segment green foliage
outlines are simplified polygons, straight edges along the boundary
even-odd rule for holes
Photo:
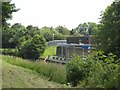
[[[65,35],[69,35],[70,33],[70,32],[67,28],[62,26],[59,26],[55,28],[60,34]]]
[[[13,25],[10,30],[12,30],[13,34],[12,38],[10,38],[11,42],[15,44],[15,47],[14,48],[18,46],[21,42],[20,43],[19,39],[25,36],[27,37],[26,31],[27,33],[27,31],[24,26],[18,23],[17,23]],[[26,40],[27,40],[27,39],[26,38]]]
[[[13,40],[11,39],[10,41],[10,38],[14,37],[13,36],[13,31],[9,28],[2,28],[2,48],[14,48],[15,47],[14,43],[10,42]]]
[[[22,43],[21,44],[19,48],[19,52],[21,57],[29,59],[38,59],[43,53],[45,49],[46,45],[45,43],[46,43],[44,38],[42,36],[36,35],[34,37],[29,39],[30,40],[25,41]]]
[[[73,60],[68,63],[67,63],[66,67],[67,77],[68,83],[69,81],[74,88],[75,85],[76,87],[79,81],[84,79],[84,77],[85,79],[88,74],[90,65],[90,64],[91,63],[86,60],[80,60],[80,57],[76,57],[75,60]]]
[[[97,52],[92,56],[90,56],[84,59],[80,59],[80,57],[76,57],[76,59],[72,61],[70,61],[67,65],[66,69],[68,82],[69,82],[73,85],[71,86],[77,86],[79,83],[79,87],[95,88],[99,87],[100,88],[118,88],[118,77],[120,73],[118,71],[118,60],[115,59],[115,55],[111,54],[113,53],[108,54],[108,56],[106,56],[102,53],[104,52]]]
[[[14,48],[15,47],[15,43],[13,42],[12,38],[14,34],[14,31],[9,28],[2,28],[2,48]]]
[[[45,38],[47,42],[52,41],[52,33],[49,32],[45,32],[43,35]]]
[[[65,40],[67,36],[65,35],[59,34],[61,33],[56,33],[54,37],[55,40]]]
[[[14,29],[24,28],[25,27],[20,24],[22,23],[16,23],[12,25],[11,28]]]
[[[47,27],[43,27],[40,31],[40,34],[43,35],[46,40],[46,42],[52,41],[53,39],[53,32],[54,34],[54,40],[61,40],[65,39],[65,36],[60,33],[54,29],[52,28]]]
[[[70,31],[70,35],[74,35],[76,31],[73,29]]]
[[[87,34],[91,35],[95,35],[98,31],[98,25],[96,23],[92,22],[88,22],[88,23],[79,24],[78,27],[77,27],[71,31],[71,35],[74,35],[75,37],[75,33],[79,33],[81,35],[89,35]]]
[[[19,47],[20,44],[25,41],[29,39],[30,38],[31,38],[36,35],[39,34],[40,36],[40,30],[36,27],[32,26],[28,26],[26,29],[25,26],[24,26],[19,23],[15,23],[15,24],[11,26],[11,29],[10,27],[6,28],[2,28],[2,39],[3,43],[2,41],[2,47],[5,48],[14,48]]]
[[[19,40],[19,38],[24,37],[22,36],[26,36],[25,35],[26,30],[25,27],[20,24],[17,23],[15,24],[10,28],[9,27],[7,28],[2,28],[2,47],[5,48],[16,48],[14,47],[18,46]]]
[[[37,72],[41,75],[47,77],[49,81],[54,81],[60,83],[70,83],[72,87],[73,86],[88,88],[118,88],[118,77],[120,74],[120,72],[118,72],[118,60],[114,59],[117,57],[111,53],[108,54],[108,56],[105,56],[103,52],[95,52],[95,54],[84,59],[79,58],[81,57],[76,57],[75,59],[70,61],[66,66],[66,70],[64,66],[64,65],[55,64],[51,63],[46,63],[42,61],[37,61],[35,62],[27,60],[24,60],[20,58],[15,57],[7,56],[2,55],[2,59],[10,63],[11,64],[15,65],[29,69],[33,70]]]
[[[15,4],[11,4],[11,2],[3,2],[2,5],[2,23],[3,27],[9,26],[8,25],[6,21],[7,21],[7,20],[12,18],[12,13],[15,12],[16,12],[20,9],[16,9]]]
[[[62,40],[66,38],[66,35],[63,35],[57,32],[54,28],[44,27],[40,30],[39,28],[31,25],[29,25],[26,27],[20,24],[20,23],[16,23],[10,27],[6,28],[2,28],[2,48],[19,48],[22,42],[23,43],[25,41],[26,41],[30,38],[32,38],[36,35],[41,35],[45,38],[47,42],[52,41],[53,37],[53,32],[54,34],[54,40]]]
[[[89,25],[88,30],[90,35],[96,35],[99,30],[98,27],[99,24],[97,24],[93,22],[88,22],[88,27]]]
[[[98,59],[92,63],[92,66],[90,71],[88,77],[84,79],[81,83],[85,83],[83,85],[83,87],[88,87],[95,88],[99,87],[100,88],[118,88],[118,77],[120,73],[118,71],[118,64],[116,60],[115,61],[115,57],[114,55],[110,53],[108,56],[109,57],[104,57],[106,56],[102,54],[97,56],[96,58]],[[103,60],[100,59],[102,58]]]
[[[80,36],[81,34],[77,31],[71,36]]]
[[[7,49],[1,49],[0,52],[5,55],[7,55],[18,56],[18,50],[17,49],[7,48],[9,49],[5,48]]]
[[[4,60],[9,63],[13,65],[19,66],[25,68],[30,69],[37,72],[38,73],[42,76],[46,77],[46,79],[47,77],[49,81],[54,81],[60,83],[66,83],[66,74],[65,67],[62,65],[51,63],[46,63],[42,61],[35,61],[37,62],[22,59],[20,58],[10,56],[6,56],[2,55],[2,60]]]
[[[39,34],[40,36],[40,29],[38,27],[30,25],[29,24],[26,28],[25,36],[26,34],[28,38],[29,36],[29,38],[35,36],[33,35]]]
[[[120,41],[119,43],[120,39],[120,24],[119,26],[120,18],[120,1],[118,2],[113,2],[110,6],[109,5],[103,13],[102,16],[102,20],[101,20],[99,28],[100,30],[97,36],[96,40],[97,48],[104,51],[106,54],[110,52],[111,52],[119,57],[120,57],[120,50],[119,45],[120,47]]]

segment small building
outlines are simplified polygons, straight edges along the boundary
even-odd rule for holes
[[[58,63],[65,64],[70,60],[73,60],[74,56],[78,55],[82,57],[83,58],[85,58],[87,55],[92,54],[91,49],[95,49],[93,47],[93,43],[94,37],[90,36],[82,36],[78,37],[67,37],[67,41],[65,40],[60,41],[62,40],[60,40],[52,42],[49,42],[48,45],[49,46],[57,45],[56,54],[56,56],[51,56],[49,55],[47,59],[45,59],[47,60],[45,61]]]
[[[73,55],[77,55],[86,56],[88,55],[92,52],[90,51],[93,47],[91,43],[92,43],[93,37],[89,36],[81,36],[79,37],[67,37],[67,43],[59,43],[56,50],[57,50],[56,53],[57,56],[64,58],[70,58],[75,56]]]

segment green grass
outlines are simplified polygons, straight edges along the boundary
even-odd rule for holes
[[[42,79],[38,73],[32,70],[23,68],[18,66],[13,65],[5,61],[3,57],[2,66],[2,88],[64,88],[68,86],[61,84],[60,84],[50,81],[49,81],[45,78],[42,77]],[[8,59],[10,59],[9,57]]]
[[[37,72],[38,73],[40,73],[38,74],[45,77],[50,81],[54,81],[60,83],[66,83],[66,73],[65,66],[63,65],[51,63],[47,63],[42,61],[37,61],[37,62],[26,60],[24,59],[11,56],[2,55],[2,59],[6,62],[7,62],[13,65],[19,66],[25,68],[30,69]]]
[[[45,58],[46,57],[49,55],[56,55],[56,46],[49,46],[51,47],[46,47],[45,51],[41,57]]]

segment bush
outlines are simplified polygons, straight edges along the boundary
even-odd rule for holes
[[[102,88],[117,88],[118,86],[118,65],[113,63],[107,64],[103,63],[105,62],[100,61],[96,61],[94,65],[92,67],[91,71],[88,76],[89,77],[85,78],[83,82],[85,83],[81,86],[85,87],[94,88],[99,88],[97,87]]]
[[[108,56],[106,56],[102,53],[100,52],[96,58],[97,59],[93,62],[95,63],[92,63],[91,71],[89,73],[88,77],[84,79],[83,83],[84,82],[83,86],[87,87],[86,86],[93,88],[97,87],[102,88],[118,88],[118,77],[120,73],[118,71],[118,60],[114,59],[116,58],[115,55],[114,55],[111,53],[108,54]]]
[[[81,80],[82,80],[88,75],[90,64],[85,60],[80,60],[80,57],[76,57],[75,60],[70,61],[66,66],[67,75],[67,79],[69,83],[70,82],[72,86],[77,86],[77,83]]]
[[[7,48],[9,49],[5,48],[7,49],[1,49],[0,53],[1,52],[3,53],[1,54],[8,55],[18,56],[18,51],[19,50],[15,49]]]
[[[35,37],[29,39],[29,40],[22,42],[19,48],[19,54],[22,58],[29,59],[38,59],[43,53],[45,49],[46,45],[45,39],[41,36],[37,35],[33,36]]]
[[[118,86],[118,76],[120,73],[118,73],[118,60],[115,59],[115,55],[111,54],[111,53],[107,56],[106,56],[101,52],[97,52],[97,53],[84,59],[80,59],[80,57],[76,57],[75,60],[70,61],[66,66],[67,78],[68,82],[71,83],[72,86],[77,86],[79,82],[80,87],[94,88],[98,87],[101,88],[117,88]]]

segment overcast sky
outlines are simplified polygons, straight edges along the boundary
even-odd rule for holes
[[[104,11],[106,7],[112,3],[114,1],[112,0],[12,0],[12,3],[15,3],[16,7],[22,9],[17,12],[13,13],[13,19],[9,21],[12,24],[16,23],[20,23],[25,26],[29,25],[38,26],[40,28],[46,26],[51,27],[51,26],[55,28],[56,27],[59,25],[61,25],[67,27],[69,29],[71,29],[77,27],[80,23],[89,22],[94,22],[98,23],[100,20],[101,11]]]

